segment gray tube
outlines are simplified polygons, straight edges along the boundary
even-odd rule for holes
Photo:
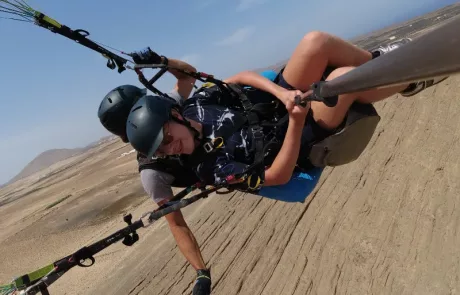
[[[438,28],[428,33],[397,49],[370,61],[345,74],[330,81],[318,84],[318,88],[316,93],[322,97],[329,97],[341,94],[367,90],[374,88],[385,87],[412,82],[429,78],[451,75],[460,72],[460,15],[452,20]]]

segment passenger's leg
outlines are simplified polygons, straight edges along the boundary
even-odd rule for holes
[[[326,129],[333,129],[339,126],[344,119],[350,107],[354,102],[367,103],[373,103],[389,97],[405,89],[408,85],[401,85],[397,86],[359,92],[340,95],[336,106],[332,107],[328,107],[321,102],[313,101],[311,103],[311,108],[314,119],[319,126]],[[335,70],[330,74],[326,80],[331,80],[346,73],[355,67],[343,67]]]
[[[302,91],[307,91],[312,83],[319,81],[327,66],[335,67],[358,66],[372,59],[371,53],[335,36],[321,32],[311,32],[304,36],[294,51],[283,72],[283,77],[286,82],[293,87]]]
[[[291,87],[303,91],[307,91],[311,84],[320,80],[327,66],[337,68],[328,76],[326,80],[330,80],[343,74],[360,65],[364,64],[372,59],[371,53],[335,36],[321,32],[311,32],[304,36],[288,62],[282,74],[282,83],[284,87],[286,83]],[[321,102],[311,101],[311,107],[314,119],[319,126],[326,129],[333,129],[339,126],[343,120],[349,108],[354,101],[358,101],[364,103],[372,103],[383,99],[405,89],[409,85],[402,85],[400,86],[349,94],[340,95],[337,105],[331,108],[326,106]]]

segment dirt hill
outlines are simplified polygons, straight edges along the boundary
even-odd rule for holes
[[[21,172],[9,181],[12,182],[21,179],[41,170],[44,168],[48,167],[57,162],[63,160],[79,153],[83,152],[85,150],[82,148],[77,148],[73,149],[54,149],[48,150],[40,154],[29,163],[25,166]]]
[[[107,136],[86,146],[86,147],[70,149],[51,149],[43,152],[36,157],[23,168],[20,173],[19,173],[8,182],[0,186],[3,187],[16,181],[27,177],[58,162],[69,158],[76,155],[83,153],[87,151],[93,147],[102,143],[112,138],[112,136]]]

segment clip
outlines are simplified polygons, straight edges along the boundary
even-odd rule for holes
[[[213,147],[211,143],[209,142],[207,142],[203,144],[203,146],[204,150],[208,153],[212,152],[214,148]]]
[[[257,175],[257,180],[254,186],[251,185],[252,181],[252,176],[254,175],[250,175],[248,178],[247,182],[248,186],[249,189],[253,190],[257,190],[261,185],[261,178],[258,176]]]

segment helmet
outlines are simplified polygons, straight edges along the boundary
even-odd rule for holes
[[[147,89],[142,89],[132,85],[122,85],[112,90],[104,97],[99,106],[98,112],[98,116],[102,125],[110,132],[120,137],[124,142],[128,142],[126,134],[126,121],[129,113],[132,107],[141,97],[147,95]]]
[[[178,107],[173,101],[162,97],[147,95],[138,100],[129,113],[126,126],[126,131],[127,137],[132,146],[135,150],[149,158],[153,157],[163,139],[163,126],[171,117],[171,110]]]

